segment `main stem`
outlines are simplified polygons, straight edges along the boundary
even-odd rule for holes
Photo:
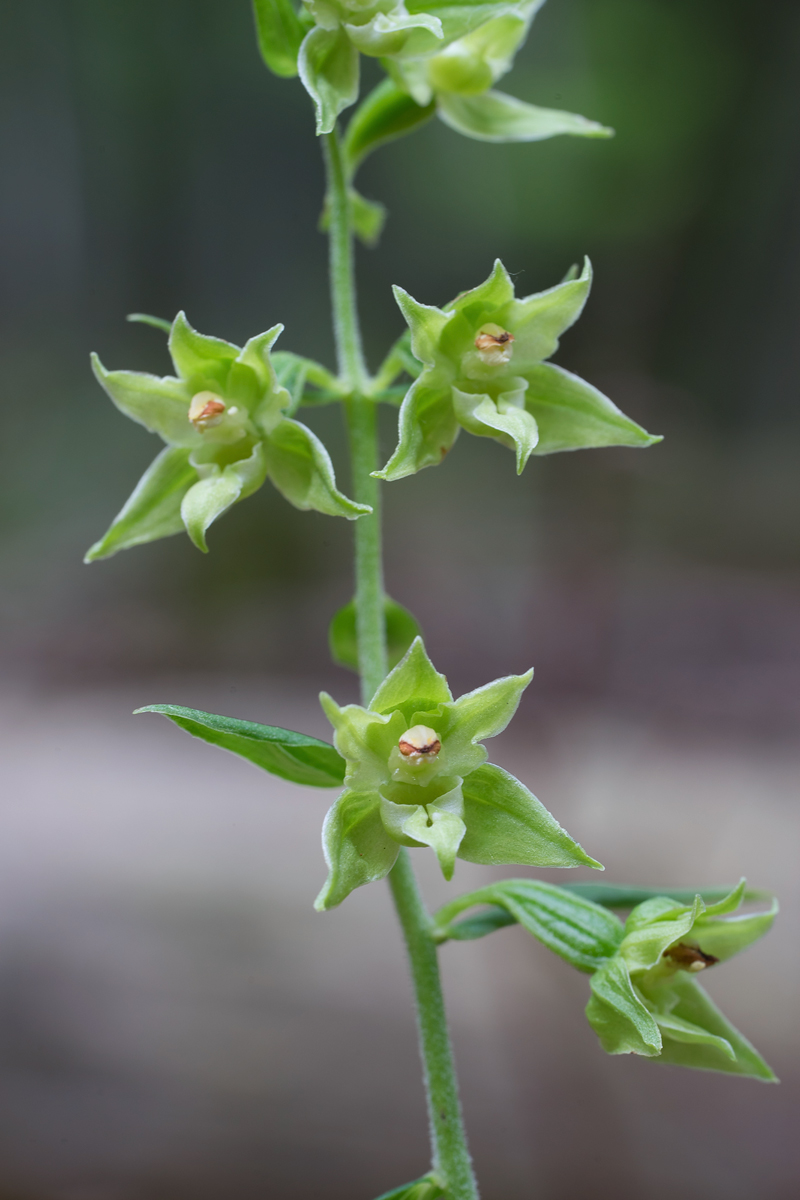
[[[368,705],[387,672],[379,481],[371,477],[378,465],[377,404],[368,396],[369,378],[363,355],[356,300],[352,228],[347,179],[337,131],[323,137],[330,221],[330,281],[339,375],[348,392],[344,403],[351,451],[354,499],[373,507],[372,515],[359,518],[355,524],[356,625],[362,698]],[[432,936],[432,922],[421,897],[407,851],[403,848],[388,878],[405,940],[413,978],[423,1071],[427,1099],[434,1170],[447,1190],[449,1200],[478,1200],[478,1188],[472,1169],[460,1107],[457,1081],[440,980],[437,947]]]

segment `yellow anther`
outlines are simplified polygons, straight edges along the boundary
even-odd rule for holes
[[[203,391],[196,394],[192,399],[188,413],[189,421],[200,431],[218,424],[224,414],[226,407],[220,397],[209,391]]]
[[[512,352],[513,335],[498,325],[490,323],[483,326],[479,331],[475,339],[475,346],[482,361],[490,365],[506,363],[510,361]]]
[[[405,757],[420,761],[424,759],[429,761],[438,754],[441,749],[441,742],[436,732],[428,727],[417,725],[404,733],[399,739],[398,746],[401,754]]]

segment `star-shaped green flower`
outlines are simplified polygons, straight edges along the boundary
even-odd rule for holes
[[[177,375],[163,378],[139,372],[107,371],[95,354],[92,359],[95,375],[116,406],[126,415],[162,437],[168,446],[153,462],[103,538],[90,548],[85,561],[105,558],[121,550],[185,530],[198,548],[207,551],[205,536],[208,527],[230,507],[259,488],[268,479],[296,507],[354,519],[371,511],[369,507],[352,502],[336,488],[332,465],[325,447],[307,427],[283,414],[292,402],[289,393],[278,381],[269,353],[283,326],[279,325],[248,341],[244,348],[195,332],[180,312],[170,328],[169,347]]]
[[[502,678],[454,700],[445,679],[431,664],[419,637],[375,694],[368,709],[355,704],[340,708],[327,693],[320,696],[323,707],[335,730],[335,746],[346,761],[345,789],[326,816],[322,838],[330,875],[315,905],[322,910],[338,905],[355,887],[383,878],[391,870],[401,845],[433,848],[446,878],[452,878],[456,857],[482,864],[515,863],[542,866],[599,866],[562,828],[525,786],[499,767],[488,763],[483,741],[501,732],[512,718],[533,673]]]
[[[411,332],[411,350],[425,367],[404,398],[399,420],[399,443],[389,462],[377,476],[392,481],[441,462],[462,427],[477,436],[491,437],[515,451],[519,474],[531,455],[611,445],[648,446],[662,439],[652,436],[626,416],[594,386],[547,360],[558,348],[560,335],[580,317],[591,287],[591,269],[588,259],[580,276],[571,274],[557,287],[520,299],[515,298],[513,283],[499,259],[486,282],[462,294],[444,309],[420,304],[398,286],[393,291]]]
[[[545,0],[526,0],[516,6],[499,9],[491,18],[432,54],[412,56],[406,54],[386,61],[385,65],[397,84],[411,94],[418,105],[426,107],[435,99],[438,116],[455,131],[476,139],[491,142],[535,141],[562,134],[596,137],[609,137],[613,131],[580,115],[536,106],[492,89],[494,83],[511,70],[517,52],[525,41],[534,17]]]
[[[745,880],[725,899],[707,907],[698,894],[692,905],[682,905],[665,896],[647,900],[629,913],[619,951],[592,976],[587,1016],[607,1052],[614,1054],[634,1053],[672,1064],[752,1076],[767,1081],[775,1081],[774,1073],[749,1042],[725,1018],[696,980],[700,973],[746,948],[770,929],[777,912],[777,902],[766,912],[733,917],[745,895]]]

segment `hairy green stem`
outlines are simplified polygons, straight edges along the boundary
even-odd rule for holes
[[[450,1200],[477,1200],[478,1192],[464,1131],[453,1057],[448,1031],[440,979],[437,948],[432,936],[432,923],[421,897],[407,851],[401,848],[397,861],[388,878],[406,942],[414,986],[427,1101],[434,1170],[441,1178]]]
[[[330,247],[330,281],[340,382],[346,390],[344,402],[351,451],[353,498],[372,507],[373,513],[355,521],[356,627],[363,703],[368,704],[387,672],[382,556],[380,482],[371,476],[378,466],[377,403],[368,396],[373,387],[364,362],[356,300],[352,225],[346,178],[337,131],[323,138],[327,174]],[[466,1141],[439,974],[438,955],[430,917],[421,898],[407,852],[403,848],[388,878],[406,943],[413,978],[430,1128],[434,1169],[447,1190],[448,1200],[477,1200],[478,1193]]]

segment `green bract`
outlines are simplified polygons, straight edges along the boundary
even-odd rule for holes
[[[177,375],[163,378],[138,372],[106,371],[95,354],[92,361],[96,377],[117,407],[126,415],[162,437],[168,446],[153,462],[103,538],[89,549],[86,562],[107,557],[123,549],[186,530],[198,549],[207,550],[205,534],[212,522],[263,484],[267,477],[294,506],[353,519],[371,511],[370,507],[354,503],[337,490],[332,465],[325,447],[307,427],[283,414],[293,404],[289,391],[278,382],[269,351],[283,328],[280,324],[247,342],[244,348],[195,332],[180,312],[170,328],[169,347]]]
[[[560,134],[588,136],[610,136],[612,130],[576,114],[538,107],[492,90],[492,85],[511,70],[515,55],[525,40],[536,12],[542,7],[544,0],[528,0],[524,3],[494,8],[492,17],[435,53],[422,57],[402,57],[384,63],[396,82],[409,93],[420,106],[427,106],[435,99],[438,113],[442,120],[456,131],[479,140],[498,142],[539,140]]]
[[[346,762],[345,789],[326,816],[322,840],[330,874],[315,906],[322,911],[340,903],[354,888],[386,876],[394,864],[401,845],[433,848],[446,878],[452,878],[456,856],[475,863],[569,867],[581,865],[599,866],[562,828],[525,786],[499,767],[486,763],[487,754],[480,742],[501,732],[511,719],[533,674],[501,678],[454,701],[445,678],[432,666],[419,637],[377,691],[368,709],[354,704],[341,708],[324,692],[320,700],[335,730],[335,746]]]
[[[605,1050],[613,1054],[634,1053],[679,1065],[751,1076],[766,1081],[775,1081],[774,1073],[752,1046],[723,1016],[696,980],[697,973],[740,952],[770,929],[777,911],[776,902],[768,912],[732,917],[741,904],[745,890],[745,880],[724,900],[706,907],[699,894],[692,905],[681,905],[666,896],[645,901],[629,914],[619,951],[591,977],[592,996],[585,1011]]]
[[[393,481],[442,461],[461,428],[479,436],[491,437],[515,451],[518,473],[523,469],[530,455],[613,445],[647,446],[659,441],[624,415],[607,397],[585,381],[546,360],[558,349],[560,335],[580,317],[591,286],[591,268],[587,259],[581,275],[571,275],[554,288],[516,300],[513,283],[499,259],[487,281],[461,295],[444,309],[420,304],[398,286],[393,291],[410,330],[412,352],[425,368],[407,393],[400,412],[398,447],[378,477]]]

